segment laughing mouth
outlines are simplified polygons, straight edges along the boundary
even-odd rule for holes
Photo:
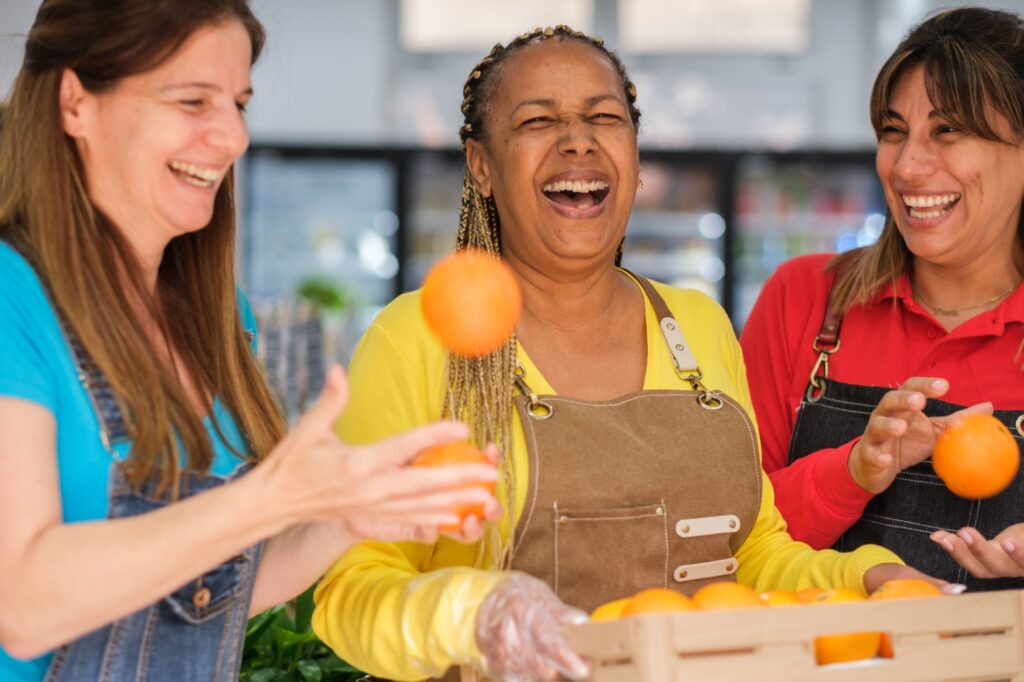
[[[580,210],[589,209],[602,203],[607,197],[610,191],[610,187],[607,182],[598,180],[588,181],[575,181],[564,180],[549,183],[541,188],[547,198],[558,204]]]
[[[208,189],[212,188],[221,177],[221,173],[216,170],[205,168],[188,163],[176,161],[172,161],[168,165],[172,172],[183,181],[188,184],[199,188]]]
[[[902,195],[901,197],[910,217],[920,219],[927,219],[938,218],[944,215],[956,205],[961,197],[961,193],[950,193],[935,195]]]

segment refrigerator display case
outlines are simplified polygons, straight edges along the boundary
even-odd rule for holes
[[[741,329],[765,281],[782,262],[799,255],[822,252],[840,252],[874,243],[880,234],[885,220],[885,200],[874,170],[872,154],[834,154],[820,155],[748,155],[738,160],[735,182],[735,228],[733,236],[735,257],[729,269],[735,292],[730,312],[734,326]]]

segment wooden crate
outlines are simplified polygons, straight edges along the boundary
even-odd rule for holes
[[[695,612],[648,616],[568,627],[565,632],[572,647],[591,664],[593,682],[753,682],[817,681],[822,682],[957,682],[999,680],[1024,681],[1024,591],[1003,591],[937,598],[771,608],[737,611]],[[889,631],[894,641],[895,658],[817,666],[812,642],[816,636],[863,631]],[[480,678],[463,669],[463,682],[474,682]]]

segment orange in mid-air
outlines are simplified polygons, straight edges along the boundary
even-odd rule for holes
[[[623,618],[637,615],[655,613],[666,613],[691,610],[695,608],[691,599],[680,593],[664,588],[651,588],[642,591],[630,598],[621,613]]]
[[[693,595],[692,599],[696,607],[703,610],[718,610],[752,608],[759,608],[767,606],[754,589],[737,582],[723,581],[708,584],[702,587]]]
[[[477,448],[467,441],[452,441],[426,449],[420,452],[412,462],[412,466],[423,467],[430,467],[477,463],[493,465],[491,461]],[[478,504],[470,504],[461,506],[453,510],[460,516],[461,521],[471,515],[483,520],[484,514],[483,506]],[[443,525],[438,529],[445,532],[456,532],[460,529],[459,525]],[[493,495],[495,491],[495,482],[474,484],[487,489]]]
[[[447,349],[459,355],[473,357],[486,355],[498,349],[508,338],[518,321],[522,306],[521,293],[518,281],[511,269],[497,257],[478,250],[465,250],[442,259],[430,271],[424,280],[422,292],[422,309],[429,327]]]
[[[933,584],[922,579],[909,578],[891,580],[884,583],[868,597],[870,601],[945,596],[943,592]],[[892,639],[888,633],[882,633],[878,654],[881,658],[894,658],[894,653]]]
[[[947,427],[937,438],[932,457],[934,471],[954,494],[969,499],[980,499],[994,496],[1006,488],[1016,476],[1020,461],[1020,452],[1016,442],[1005,425],[993,416],[985,414],[976,414],[967,416]]]
[[[820,665],[873,658],[878,651],[881,637],[881,632],[859,632],[821,636],[815,639],[814,644],[816,661]],[[815,605],[866,601],[864,597],[851,590],[839,588],[824,591],[808,603]]]

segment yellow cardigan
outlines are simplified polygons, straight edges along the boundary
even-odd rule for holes
[[[475,614],[486,594],[504,578],[500,572],[472,568],[477,550],[444,537],[435,544],[365,542],[351,549],[332,567],[318,587],[313,622],[316,633],[346,661],[376,676],[398,680],[416,680],[439,675],[452,665],[479,663],[480,655],[474,639]],[[349,443],[369,443],[440,418],[446,354],[424,324],[418,291],[401,296],[384,309],[358,345],[350,366],[351,399],[339,422],[338,433]],[[757,521],[738,553],[738,580],[759,590],[842,586],[862,592],[864,571],[879,563],[902,563],[891,551],[869,545],[850,553],[818,552],[789,538],[784,520],[775,507],[773,489],[762,471],[762,499]],[[724,391],[742,405],[754,422],[741,351],[730,323],[721,307],[705,294],[654,283],[681,326],[702,370],[706,387]],[[686,389],[678,377],[651,304],[645,298],[648,353],[644,389]],[[555,393],[520,346],[517,353],[531,387],[539,394]],[[513,471],[529,471],[523,431],[516,413],[513,428]],[[516,485],[516,510],[522,511],[527,495],[526,484]],[[503,538],[508,534],[508,522],[503,518],[498,527]]]

